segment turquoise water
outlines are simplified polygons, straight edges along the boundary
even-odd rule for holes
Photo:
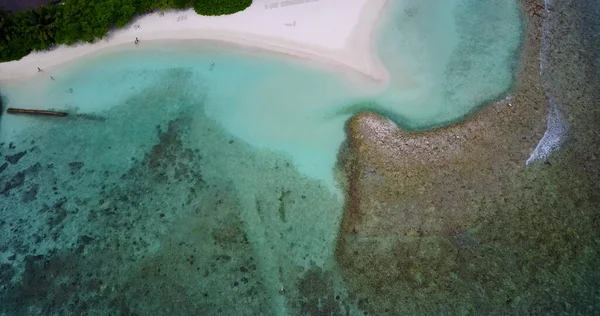
[[[391,2],[378,32],[378,52],[393,78],[383,94],[374,95],[335,74],[271,55],[245,52],[220,44],[183,42],[147,43],[135,49],[101,52],[25,82],[0,85],[8,107],[49,108],[71,112],[67,119],[3,116],[1,121],[0,150],[6,161],[0,173],[2,204],[0,258],[2,282],[0,311],[7,314],[73,314],[90,310],[94,313],[268,315],[306,314],[315,308],[306,289],[321,285],[333,264],[333,248],[344,203],[333,173],[337,152],[344,138],[343,123],[359,109],[382,111],[402,127],[418,130],[459,120],[490,99],[499,98],[511,88],[521,36],[521,19],[517,1],[457,1],[427,1]],[[334,277],[325,286],[346,299],[342,279]],[[344,306],[351,314],[360,313],[360,306]],[[281,286],[286,288],[285,296],[278,293]]]
[[[166,49],[153,45],[144,50],[110,53],[80,61],[56,72],[54,81],[42,77],[32,84],[42,91],[36,95],[29,94],[30,86],[21,84],[7,88],[5,93],[11,104],[24,104],[36,108],[52,104],[54,108],[72,110],[79,113],[98,113],[123,103],[132,96],[148,93],[152,86],[161,85],[167,92],[174,89],[175,83],[163,81],[166,73],[186,72],[188,83],[193,88],[176,97],[183,103],[202,103],[205,109],[204,114],[218,122],[227,132],[244,140],[257,147],[286,152],[297,158],[293,161],[304,174],[324,181],[333,188],[331,173],[338,147],[344,137],[342,126],[349,115],[330,118],[330,108],[352,103],[356,95],[346,83],[330,74],[325,74],[315,69],[308,69],[284,60],[272,60],[259,56],[206,48],[187,52],[181,49]],[[2,130],[8,135],[17,126],[27,124],[25,119],[7,123]],[[170,111],[172,104],[163,104],[164,111]],[[215,62],[214,70],[209,70],[211,62]]]
[[[405,129],[420,130],[441,126],[462,119],[480,106],[504,96],[512,85],[518,60],[518,53],[522,37],[522,22],[518,1],[487,1],[465,0],[440,1],[430,0],[422,1],[410,0],[393,2],[384,22],[380,25],[378,51],[382,60],[392,75],[391,84],[387,91],[376,99],[384,113]]]

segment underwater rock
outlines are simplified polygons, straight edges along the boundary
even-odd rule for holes
[[[12,164],[16,164],[26,153],[25,151],[8,156],[5,156],[5,160],[10,163]]]
[[[84,165],[84,163],[82,162],[71,162],[67,165],[70,167],[71,171],[72,174],[77,173]]]
[[[0,284],[5,285],[3,284],[8,284],[13,277],[15,273],[13,266],[10,264],[4,264],[0,265]]]
[[[10,193],[11,190],[21,187],[24,183],[25,179],[25,173],[23,172],[18,172],[9,182],[5,183],[4,190],[0,193],[2,194],[6,194]]]
[[[36,199],[38,193],[39,187],[39,185],[38,184],[34,184],[24,193],[23,198],[23,202],[26,203],[30,202]]]
[[[23,171],[25,174],[26,175],[34,175],[38,173],[41,169],[41,164],[38,162],[29,167]]]

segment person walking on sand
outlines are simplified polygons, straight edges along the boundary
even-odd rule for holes
[[[136,45],[139,43],[139,39],[137,36],[134,42]]]

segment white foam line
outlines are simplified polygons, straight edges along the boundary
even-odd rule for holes
[[[548,38],[549,16],[550,12],[549,10],[550,0],[544,0],[544,7],[546,15],[542,23],[542,43],[540,51],[540,74],[542,78],[542,86],[548,98],[550,108],[547,121],[547,129],[539,143],[526,161],[526,165],[539,160],[546,161],[553,152],[559,149],[566,139],[568,127],[559,108],[552,95],[551,90],[544,82],[543,76],[544,70],[548,64],[547,57],[548,45]]]

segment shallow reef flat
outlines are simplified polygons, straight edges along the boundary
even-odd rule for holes
[[[598,12],[574,0],[550,5],[553,24],[549,28],[552,48],[546,56],[550,69],[539,75],[543,2],[525,0],[522,5],[527,15],[527,35],[516,87],[511,97],[489,106],[465,121],[453,126],[424,133],[404,133],[382,116],[367,112],[356,115],[347,124],[347,139],[339,157],[342,183],[348,192],[336,252],[336,259],[351,297],[362,303],[362,309],[372,315],[484,314],[489,315],[524,314],[595,314],[600,306],[598,287],[600,205],[600,136],[597,125],[600,118],[598,76],[594,53],[599,46],[597,34]],[[542,84],[549,85],[569,129],[567,141],[547,161],[541,160],[526,166],[525,162],[545,131],[549,106]]]

